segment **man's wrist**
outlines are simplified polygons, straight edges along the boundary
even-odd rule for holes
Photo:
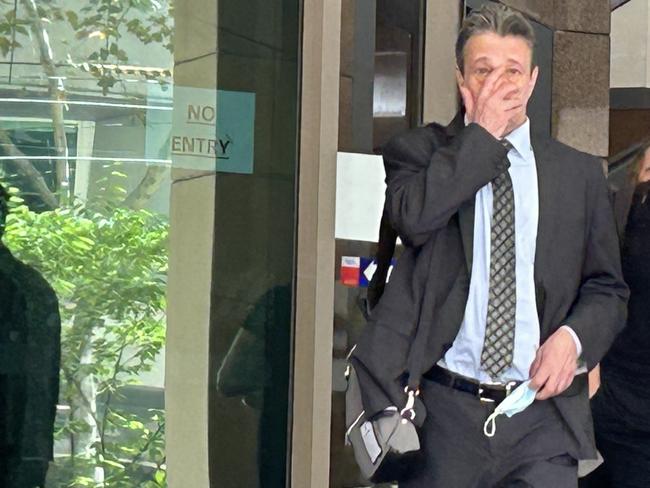
[[[577,357],[579,358],[582,354],[582,346],[581,342],[579,338],[573,329],[568,325],[562,325],[559,330],[566,330],[571,336],[574,342],[576,349]]]

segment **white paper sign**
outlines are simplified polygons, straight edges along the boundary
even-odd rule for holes
[[[378,242],[379,229],[385,198],[385,175],[382,156],[339,152],[337,159],[336,211],[335,234],[337,239],[355,240],[371,242]]]

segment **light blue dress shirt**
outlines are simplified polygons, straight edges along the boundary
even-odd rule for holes
[[[488,302],[492,209],[493,199],[492,184],[488,183],[479,190],[475,198],[475,211],[473,253],[473,261],[468,300],[460,330],[453,344],[439,364],[454,372],[486,383],[503,382],[514,380],[522,381],[528,379],[530,366],[535,358],[540,340],[540,326],[537,312],[534,279],[534,269],[539,209],[538,184],[535,158],[530,139],[530,121],[524,123],[505,137],[513,147],[508,153],[510,164],[509,173],[512,180],[515,204],[516,295],[515,340],[512,366],[503,373],[502,378],[493,378],[481,368],[481,355],[484,342]]]

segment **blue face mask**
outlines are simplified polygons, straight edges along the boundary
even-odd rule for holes
[[[530,388],[530,379],[520,385],[514,390],[497,406],[492,414],[488,418],[484,424],[484,434],[488,437],[494,437],[496,429],[496,417],[503,414],[510,417],[522,411],[532,404],[535,399],[536,391]]]

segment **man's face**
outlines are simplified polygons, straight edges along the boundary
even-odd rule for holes
[[[532,69],[532,51],[525,39],[519,36],[503,36],[493,33],[483,33],[471,37],[465,46],[464,55],[464,73],[457,72],[457,81],[459,85],[467,88],[471,93],[475,102],[487,77],[492,71],[503,68],[502,78],[518,89],[509,98],[529,96],[536,81],[538,68]],[[525,104],[513,117],[513,122],[518,125],[524,121],[526,116],[526,109]]]

